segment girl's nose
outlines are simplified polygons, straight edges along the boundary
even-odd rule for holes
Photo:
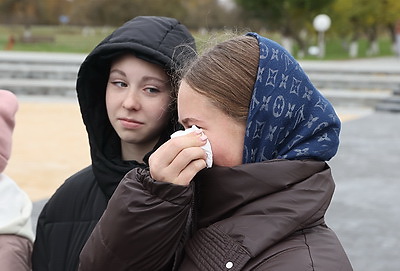
[[[140,95],[138,95],[138,93],[133,90],[129,90],[126,95],[122,105],[125,109],[130,110],[139,110],[140,108]]]

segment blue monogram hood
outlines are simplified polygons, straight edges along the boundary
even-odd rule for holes
[[[324,161],[330,160],[336,153],[338,148],[341,123],[332,105],[313,85],[297,61],[279,44],[255,33],[249,33],[246,35],[255,37],[258,41],[260,50],[259,66],[248,115],[244,145],[243,163],[251,163],[274,159],[312,159]]]

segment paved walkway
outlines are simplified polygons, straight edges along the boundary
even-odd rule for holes
[[[336,191],[327,218],[327,222],[338,234],[354,266],[354,270],[367,271],[395,271],[400,269],[400,233],[398,229],[400,221],[400,114],[376,112],[354,120],[344,122],[341,135],[341,144],[337,156],[330,162],[336,182]]]
[[[28,96],[24,97],[18,96],[20,102],[20,106],[16,116],[16,125],[13,138],[13,146],[11,158],[5,172],[7,174],[17,181],[21,188],[25,190],[33,201],[45,199],[52,195],[64,180],[73,173],[89,164],[90,160],[87,136],[81,117],[76,98],[72,97],[55,98]]]

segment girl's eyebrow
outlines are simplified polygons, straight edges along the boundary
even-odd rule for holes
[[[164,84],[168,84],[170,82],[169,79],[165,80],[158,77],[152,76],[145,76],[141,79],[144,81],[149,81],[154,80]]]
[[[115,73],[117,73],[121,75],[126,77],[126,73],[121,70],[117,69],[112,69],[110,72],[110,74]]]
[[[142,81],[146,82],[147,81],[151,81],[153,80],[166,85],[171,81],[169,79],[165,80],[155,76],[144,76],[142,79]],[[126,73],[123,71],[119,69],[112,69],[110,72],[110,76],[112,73],[116,73],[122,76],[127,77]]]
[[[202,122],[195,118],[187,117],[189,118],[185,118],[181,120],[179,120],[180,123],[184,125],[188,125],[189,123],[198,122],[196,123],[200,122]]]

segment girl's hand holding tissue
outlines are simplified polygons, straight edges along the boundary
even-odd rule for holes
[[[191,128],[184,131],[179,131],[171,135],[171,139],[158,148],[150,157],[149,160],[150,173],[153,179],[158,181],[174,183],[174,184],[187,186],[193,178],[199,171],[207,166],[207,157],[210,166],[210,159],[212,159],[211,148],[209,145],[207,149],[210,151],[203,149],[206,144],[209,143],[207,137],[201,130],[194,126]]]

